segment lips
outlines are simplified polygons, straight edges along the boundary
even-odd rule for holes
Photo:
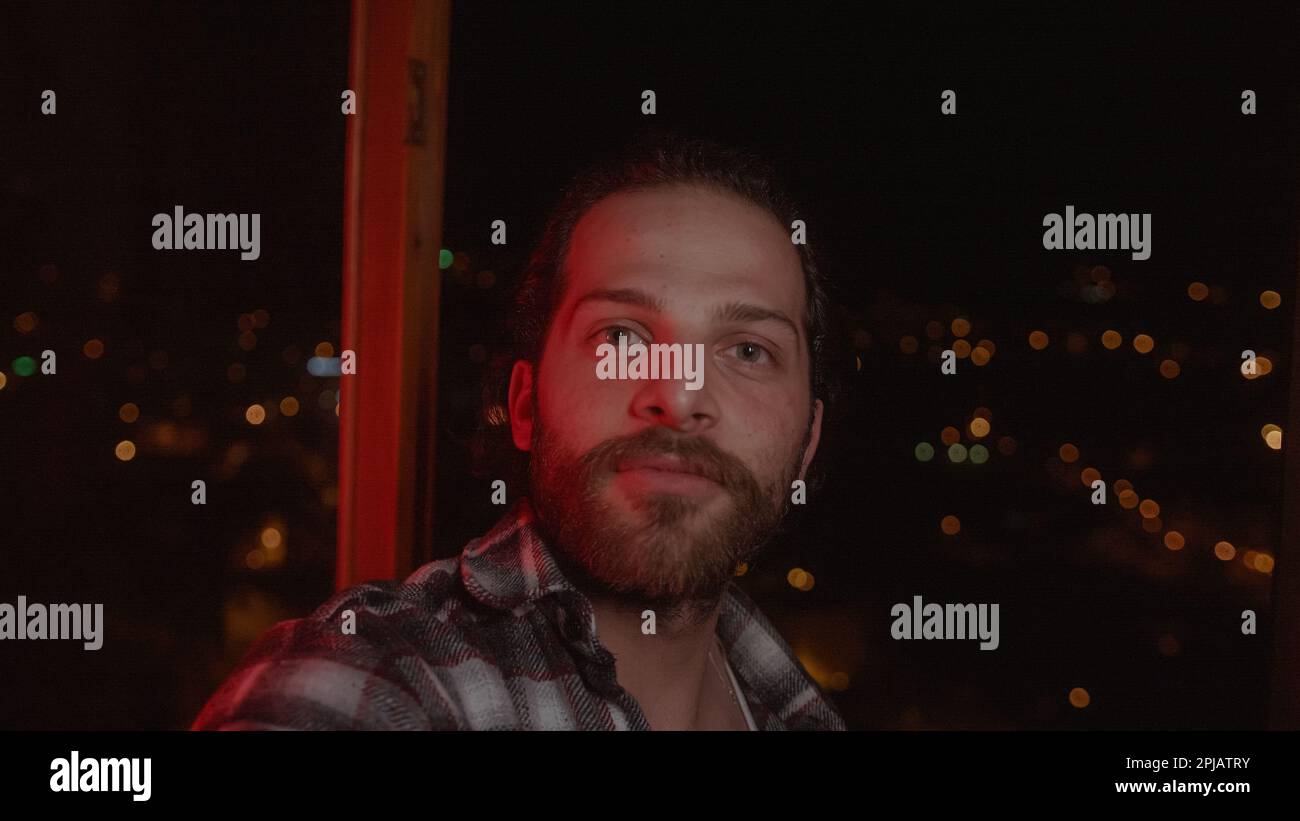
[[[714,481],[718,480],[705,465],[678,457],[665,455],[653,455],[655,456],[633,457],[621,460],[616,467],[617,472],[625,472],[635,470],[646,470],[693,475]]]

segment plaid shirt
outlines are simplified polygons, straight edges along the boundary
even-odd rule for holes
[[[522,497],[487,535],[469,542],[459,557],[435,561],[418,568],[403,584],[372,582],[345,589],[306,618],[281,622],[261,637],[202,710],[191,729],[585,729],[651,729],[638,703],[617,683],[613,655],[597,640],[591,603],[564,578],[535,527],[532,504]],[[716,630],[759,730],[845,729],[840,716],[766,618],[734,583],[727,584]],[[355,633],[343,633],[344,613],[355,613]]]

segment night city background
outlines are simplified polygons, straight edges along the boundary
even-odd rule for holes
[[[1221,11],[1196,19],[1169,8],[974,11],[843,4],[462,4],[453,7],[441,274],[436,504],[433,559],[456,554],[500,515],[470,459],[487,370],[505,346],[503,307],[544,217],[570,175],[644,126],[641,91],[656,91],[656,124],[759,150],[771,159],[806,206],[810,241],[835,284],[846,397],[823,442],[831,474],[788,539],[738,578],[834,700],[851,729],[1262,728],[1267,723],[1275,577],[1283,548],[1284,454],[1297,274],[1295,10]],[[345,127],[338,96],[348,84],[349,4],[90,5],[20,1],[0,10],[0,232],[6,252],[0,267],[0,600],[105,602],[107,636],[101,652],[57,642],[0,645],[0,729],[184,729],[256,636],[281,620],[305,615],[334,592],[340,378],[311,372],[308,361],[339,356]],[[196,210],[262,213],[262,257],[154,251],[149,217],[180,202]],[[889,607],[919,594],[927,601],[1001,603],[1001,645],[891,640]],[[1069,206],[1091,213],[1152,213],[1152,253],[1043,250],[1042,216]],[[190,479],[209,476],[209,504],[190,505]],[[960,357],[956,376],[939,374],[939,352],[950,347]],[[58,115],[39,114],[43,88],[58,88]],[[511,226],[508,246],[489,244],[494,219]],[[939,115],[942,90],[957,91],[957,116]],[[40,352],[58,352],[58,376],[40,374]],[[1242,610],[1259,613],[1258,635],[1241,633]],[[1106,482],[1107,505],[1090,504],[1092,479]],[[1242,89],[1257,93],[1258,114],[1241,114]],[[1244,349],[1258,354],[1258,374],[1240,372]]]

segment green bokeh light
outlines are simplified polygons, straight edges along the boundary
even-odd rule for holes
[[[960,463],[966,460],[968,453],[966,447],[958,442],[949,447],[948,451],[948,455],[951,461],[955,463]]]
[[[924,462],[930,461],[933,457],[935,453],[933,446],[927,442],[923,442],[916,445],[914,453],[917,460]]]
[[[17,375],[26,377],[32,375],[36,369],[36,364],[34,358],[27,356],[22,356],[13,360],[12,365],[13,372]]]
[[[969,455],[972,463],[977,464],[983,464],[989,459],[989,452],[986,447],[980,444],[977,444],[971,447]]]
[[[454,256],[453,252],[447,249],[441,249],[439,255],[439,269],[444,270],[451,266],[454,260]]]

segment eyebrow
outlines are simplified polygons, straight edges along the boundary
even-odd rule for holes
[[[731,322],[748,322],[775,321],[788,327],[796,340],[802,339],[797,325],[783,312],[740,301],[734,301],[716,308],[713,312],[714,321]],[[570,319],[575,316],[580,307],[589,302],[606,301],[638,307],[660,314],[665,310],[662,301],[639,289],[625,288],[623,289],[594,289],[577,300],[570,312]]]
[[[783,324],[789,328],[796,341],[801,338],[798,326],[783,312],[740,301],[734,301],[714,310],[715,321],[734,322],[750,322],[775,321]]]
[[[661,301],[646,292],[636,289],[627,288],[623,289],[597,289],[589,292],[576,301],[570,313],[570,318],[575,315],[578,309],[587,302],[600,301],[612,302],[640,307],[658,313],[662,313],[664,307]]]

